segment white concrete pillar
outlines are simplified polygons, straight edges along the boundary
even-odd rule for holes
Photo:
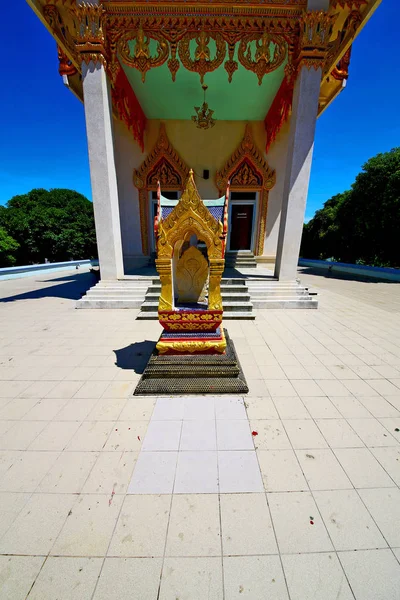
[[[300,71],[294,89],[292,113],[290,125],[288,151],[282,205],[275,271],[275,277],[281,280],[292,280],[296,278],[305,211],[310,175],[321,78],[321,69],[308,68],[303,66]]]
[[[100,61],[95,64],[91,61],[88,65],[82,62],[82,70],[84,101],[88,146],[91,182],[101,278],[110,280],[120,278],[124,275],[122,251],[118,191],[114,155],[111,100],[109,84],[105,70]]]

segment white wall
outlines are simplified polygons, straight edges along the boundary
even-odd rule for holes
[[[132,272],[135,267],[139,267],[148,262],[142,255],[138,191],[133,182],[133,170],[138,167],[144,159],[145,156],[134,139],[131,133],[121,121],[114,120],[114,137],[115,159],[119,200],[122,245],[125,274]]]
[[[182,121],[166,120],[165,124],[167,134],[171,143],[189,167],[194,170],[196,183],[200,194],[204,199],[218,198],[218,191],[215,184],[216,171],[222,169],[231,155],[240,143],[244,135],[246,121],[218,121],[214,128],[205,131],[197,129],[192,121]],[[125,269],[129,271],[142,254],[141,245],[138,192],[133,183],[133,169],[139,167],[156,143],[159,134],[160,120],[148,120],[145,137],[145,153],[142,152],[125,125],[119,122],[115,124],[115,154],[120,206],[122,239]],[[269,165],[276,170],[276,184],[269,194],[269,198],[264,255],[270,257],[275,256],[279,226],[283,179],[285,170],[287,139],[287,127],[280,134],[269,152],[268,159]],[[266,142],[264,122],[250,122],[257,147],[262,151]],[[209,169],[209,180],[202,179],[203,170]]]

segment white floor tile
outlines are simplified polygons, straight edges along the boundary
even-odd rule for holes
[[[287,420],[283,421],[287,434],[292,444],[294,449],[316,448],[326,448],[328,445],[315,423],[311,420],[298,420]]]
[[[128,494],[171,494],[173,490],[178,453],[176,452],[141,452],[136,463],[132,478],[127,491]]]
[[[336,449],[334,452],[350,479],[355,488],[391,487],[395,486],[395,482],[392,480],[378,461],[367,448],[344,448],[342,449]]]
[[[165,554],[168,557],[211,556],[221,556],[221,542],[218,494],[184,495],[173,495]]]
[[[223,596],[222,569],[222,560],[218,557],[185,557],[183,558],[166,558],[163,567],[159,600],[220,600]]]
[[[191,398],[184,398],[184,420],[210,420],[215,419],[215,403],[214,398],[205,396],[201,397]]]
[[[374,447],[397,446],[400,444],[386,429],[377,419],[349,419],[348,422],[358,435],[368,447]]]
[[[268,554],[274,554],[278,552],[267,502],[265,494],[221,494],[220,499],[223,551],[224,555],[232,556]]]
[[[310,419],[311,417],[308,411],[303,403],[299,397],[285,397],[283,396],[274,398],[274,403],[277,410],[281,419]]]
[[[65,600],[87,600],[91,598],[99,576],[102,566],[102,558],[50,557],[48,557],[45,564],[38,577],[29,595],[30,600],[52,600],[58,598]]]
[[[288,600],[287,592],[281,565],[280,561],[278,556],[243,556],[239,557],[228,557],[224,558],[224,576],[225,600]]]
[[[323,396],[313,397],[315,396],[307,397],[302,396],[301,399],[303,403],[306,407],[311,416],[315,419],[320,418],[340,418],[340,413],[329,398]]]
[[[122,557],[163,557],[165,543],[170,511],[171,497],[166,495],[132,495],[126,497],[119,515],[107,554],[111,556]]]
[[[180,439],[182,425],[182,421],[157,421],[151,420],[148,427],[146,435],[143,442],[142,451],[178,451]]]
[[[383,548],[388,546],[355,490],[334,490],[332,491],[320,491],[314,492],[314,497],[324,520],[336,550],[356,550],[374,548]]]
[[[371,451],[390,476],[396,483],[400,487],[400,447],[386,447],[384,448],[371,448]]]
[[[184,421],[183,423],[180,444],[180,451],[209,451],[217,449],[216,433],[215,420],[202,421],[198,420],[194,420],[192,421]]]
[[[357,600],[398,600],[399,596],[400,582],[400,564],[395,558],[390,550],[380,550],[375,549],[355,552],[339,552],[338,555],[345,571]]]
[[[311,490],[352,489],[352,484],[333,452],[329,449],[311,449],[309,450],[298,450],[296,453],[306,478]]]
[[[262,419],[278,419],[279,417],[273,402],[272,399],[267,397],[251,398],[246,397],[245,402],[244,402],[249,420]]]
[[[152,416],[152,420],[182,420],[184,412],[184,399],[179,397],[175,398],[158,398],[156,402]]]
[[[6,600],[25,600],[45,560],[45,556],[0,556],[0,597]]]
[[[243,399],[241,397],[227,398],[222,398],[215,398],[215,414],[217,420],[237,420],[235,419],[243,420],[247,420],[247,417]]]
[[[360,490],[359,493],[363,501],[388,543],[392,547],[400,547],[400,491],[397,487],[392,489],[368,489]]]
[[[282,423],[280,420],[255,420],[250,422],[250,427],[252,431],[256,432],[257,435],[254,436],[254,444],[256,449],[264,450],[275,449],[291,449],[292,447]]]
[[[218,479],[217,452],[213,451],[198,452],[179,452],[174,489],[174,494],[209,494],[218,492]]]
[[[268,492],[299,491],[308,491],[308,486],[301,469],[299,463],[293,450],[258,450],[257,454],[265,489]]]
[[[287,583],[289,589],[291,600],[354,600],[353,596],[340,563],[335,553],[319,553],[317,554],[283,555],[282,560]]]
[[[364,447],[364,443],[357,435],[345,419],[317,419],[316,422],[323,435],[331,448],[341,448]]]
[[[268,501],[270,508],[278,544],[281,554],[290,553],[316,552],[332,551],[333,547],[324,524],[319,514],[318,509],[310,492],[295,492],[293,493],[271,493],[267,494]]]
[[[217,444],[218,450],[254,450],[254,446],[251,432],[250,431],[249,422],[241,420],[226,420],[222,421],[217,421]]]
[[[125,600],[130,597],[136,599],[147,600],[152,600],[157,597],[160,582],[160,578],[162,566],[162,558],[106,558],[95,593],[93,600]]]
[[[250,492],[260,492],[264,491],[261,475],[255,451],[220,451],[218,454],[219,485],[221,493]]]

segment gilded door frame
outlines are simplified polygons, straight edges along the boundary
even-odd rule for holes
[[[157,182],[160,181],[162,190],[169,191],[183,191],[189,175],[189,168],[169,141],[166,131],[165,124],[161,123],[157,141],[153,149],[139,168],[134,170],[133,175],[133,182],[139,193],[140,224],[142,248],[143,255],[148,256],[150,252],[149,225],[149,192],[157,190]]]
[[[254,254],[258,256],[263,254],[267,215],[269,189],[270,190],[274,187],[276,180],[276,175],[275,170],[271,169],[259,149],[256,145],[253,136],[251,126],[247,122],[244,136],[241,142],[222,169],[216,173],[216,184],[221,195],[230,181],[230,192],[258,192],[257,228],[254,247]]]

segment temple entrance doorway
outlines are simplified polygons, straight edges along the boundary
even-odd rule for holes
[[[248,251],[253,249],[253,237],[256,206],[256,193],[236,192],[232,192],[231,196],[230,209],[229,230],[230,234],[228,247],[230,251],[239,251],[246,250]]]

